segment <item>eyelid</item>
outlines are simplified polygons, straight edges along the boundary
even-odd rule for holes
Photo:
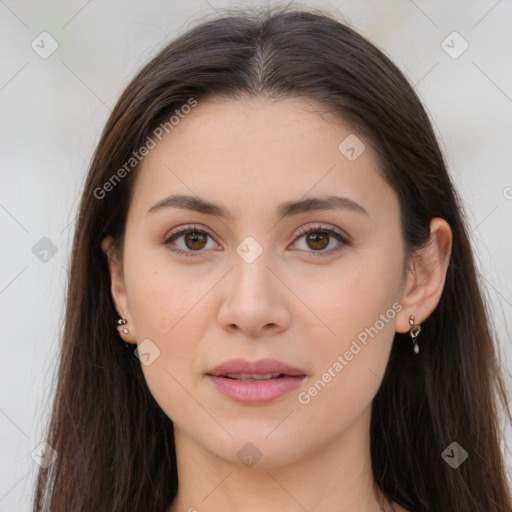
[[[189,225],[180,226],[170,231],[165,237],[166,242],[167,241],[175,235],[186,232],[193,231],[204,232],[206,233],[213,238],[213,237],[208,230],[208,229],[200,225],[193,224]]]
[[[314,230],[331,232],[336,234],[343,238],[346,243],[349,243],[350,239],[348,235],[334,227],[329,225],[325,225],[314,223],[313,225],[309,225],[301,227],[297,232],[297,236],[300,236]]]

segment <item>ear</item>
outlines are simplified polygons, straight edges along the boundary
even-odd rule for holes
[[[136,343],[134,328],[129,311],[126,291],[124,281],[121,258],[118,252],[113,245],[113,237],[109,235],[102,240],[101,247],[107,258],[109,271],[111,279],[111,294],[118,315],[126,320],[127,324],[117,326],[117,330],[124,341],[130,343]],[[122,329],[128,329],[128,333],[124,333]]]
[[[395,327],[397,332],[404,333],[410,331],[409,317],[412,313],[415,317],[415,323],[419,324],[428,318],[439,302],[443,291],[452,247],[452,231],[448,223],[443,218],[433,218],[430,223],[430,236],[428,245],[424,248],[417,251],[411,256],[409,272],[400,302],[403,308],[397,316]]]

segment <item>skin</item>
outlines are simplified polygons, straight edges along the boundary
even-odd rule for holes
[[[128,334],[119,333],[125,342],[139,344],[148,337],[161,353],[150,365],[140,365],[154,398],[174,423],[180,489],[168,511],[307,511],[376,512],[380,510],[374,490],[369,447],[370,408],[385,370],[395,332],[408,332],[411,313],[419,324],[434,311],[443,290],[452,241],[450,226],[441,218],[432,219],[430,245],[409,258],[404,252],[397,195],[379,175],[376,156],[368,142],[358,135],[367,148],[352,162],[337,147],[354,130],[313,109],[313,103],[300,99],[203,100],[148,154],[140,170],[129,210],[122,257],[109,249],[110,236],[101,245],[108,255],[112,295],[119,315],[127,320]],[[221,395],[204,374],[215,365],[233,357],[278,359],[304,371],[308,376],[299,389],[266,405],[244,405]],[[364,329],[373,325],[396,302],[403,307],[307,405],[299,403],[297,395],[318,380]],[[347,210],[313,211],[278,220],[275,210],[279,203],[331,194],[346,196],[366,208],[368,215]],[[232,220],[170,207],[147,215],[152,205],[174,193],[195,195],[222,205],[233,214]],[[316,225],[340,231],[352,240],[338,252],[317,256],[341,245],[332,235],[324,245],[309,242],[297,229]],[[211,235],[196,243],[182,235],[165,246],[165,238],[178,227],[193,224]],[[248,235],[255,239],[264,252],[249,264],[235,250]],[[242,464],[236,453],[248,442],[254,443],[262,457],[252,468]],[[175,254],[170,248],[178,248],[202,254],[191,257]],[[406,510],[394,504],[396,512]]]

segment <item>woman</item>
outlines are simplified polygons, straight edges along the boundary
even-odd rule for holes
[[[500,446],[499,405],[511,416],[460,205],[426,112],[405,77],[383,53],[350,28],[322,12],[286,9],[259,17],[233,15],[200,24],[165,47],[128,85],[108,120],[91,165],[82,198],[73,247],[58,387],[46,440],[58,457],[39,474],[33,510],[183,511],[257,510],[372,511],[512,511]]]

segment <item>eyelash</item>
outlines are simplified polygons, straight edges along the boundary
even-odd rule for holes
[[[301,229],[297,235],[297,239],[310,233],[315,233],[319,232],[334,237],[337,241],[341,243],[340,247],[326,251],[321,250],[317,252],[315,251],[305,251],[313,253],[311,255],[313,258],[331,255],[339,252],[346,246],[350,245],[349,240],[339,232],[329,228],[319,225]],[[172,241],[185,234],[192,233],[201,233],[213,239],[213,237],[206,231],[197,227],[192,225],[178,228],[175,232],[170,234],[164,241],[164,245],[168,245]],[[189,257],[194,257],[199,256],[204,252],[203,250],[193,251],[184,251],[180,249],[172,248],[171,251],[175,253]]]

